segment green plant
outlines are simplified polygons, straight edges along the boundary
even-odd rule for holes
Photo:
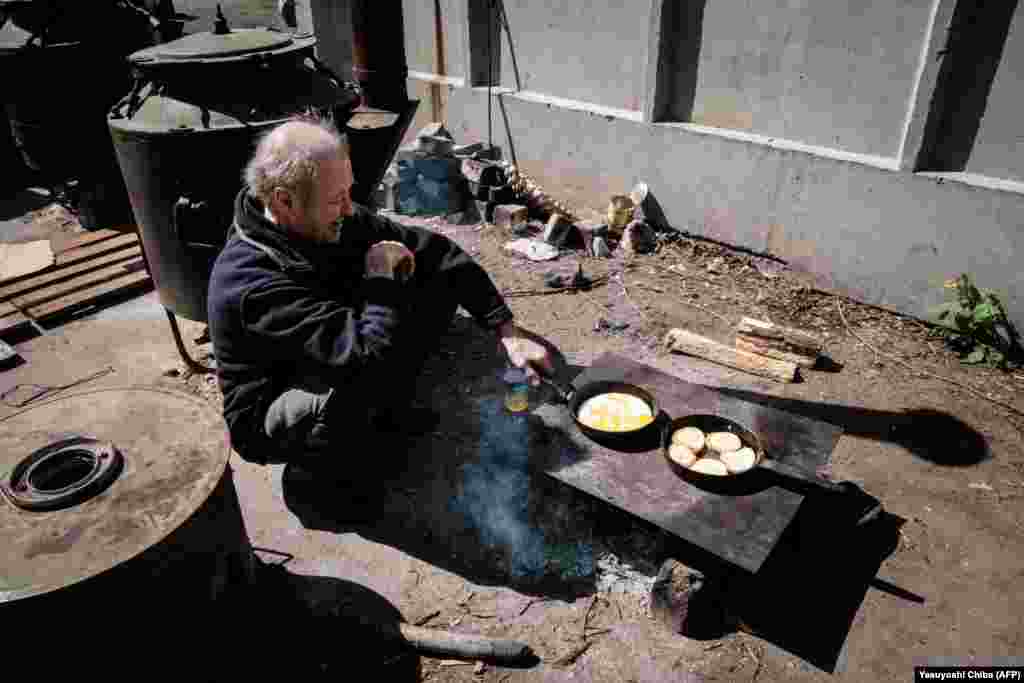
[[[1009,319],[999,298],[992,290],[978,288],[966,273],[945,282],[943,287],[952,292],[953,299],[932,309],[933,314],[948,345],[960,355],[962,362],[1006,369],[1011,365],[1018,365],[1024,355],[1016,329]]]

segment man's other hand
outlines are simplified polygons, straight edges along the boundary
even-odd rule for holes
[[[554,366],[548,348],[536,340],[535,336],[518,327],[512,322],[507,322],[499,328],[498,332],[500,341],[500,345],[513,365],[524,370],[531,385],[536,386],[540,384],[540,375],[549,376],[554,375]]]
[[[365,269],[367,277],[382,277],[404,281],[411,277],[415,269],[415,259],[413,253],[402,243],[395,241],[383,241],[372,245],[365,256]]]

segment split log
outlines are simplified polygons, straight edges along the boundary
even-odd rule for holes
[[[797,365],[792,362],[767,357],[734,348],[678,328],[673,328],[666,334],[665,345],[674,351],[706,359],[716,363],[782,382],[794,382],[797,375]]]
[[[806,355],[777,348],[768,341],[758,337],[752,337],[737,333],[734,344],[736,349],[747,352],[794,363],[800,367],[809,368],[813,367],[817,361],[817,356]]]
[[[800,355],[816,357],[822,352],[823,342],[820,337],[806,331],[794,328],[784,327],[770,322],[744,317],[737,326],[737,333],[746,337],[759,339],[764,344],[780,350]]]

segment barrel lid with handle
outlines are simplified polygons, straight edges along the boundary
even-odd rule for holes
[[[0,605],[65,588],[101,574],[133,558],[170,535],[203,505],[227,469],[231,445],[223,423],[203,401],[179,391],[151,386],[125,386],[67,394],[0,417],[0,563]]]
[[[202,63],[223,63],[256,59],[271,59],[297,51],[309,49],[317,43],[314,36],[297,36],[269,28],[239,28],[223,34],[212,32],[197,33],[166,43],[140,50],[129,56],[131,62],[139,67]]]

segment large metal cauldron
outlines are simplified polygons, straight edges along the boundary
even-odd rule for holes
[[[131,84],[130,70],[124,56],[154,43],[152,16],[131,5],[113,0],[0,0],[0,14],[8,18],[0,34],[0,69],[4,82],[4,101],[14,140],[25,164],[39,175],[39,180],[55,187],[77,179],[77,190],[74,197],[84,228],[117,227],[132,220],[129,201],[105,125],[107,111]]]
[[[310,110],[332,114],[339,128],[343,128],[359,101],[358,92],[326,69],[314,56],[315,38],[297,36],[270,29],[229,29],[222,20],[217,31],[196,34],[132,54],[130,60],[137,70],[137,79],[131,93],[112,109],[107,121],[125,180],[151,274],[164,307],[181,317],[200,322],[207,321],[207,290],[213,262],[224,243],[233,215],[233,202],[242,184],[242,172],[261,134],[299,112]]]
[[[13,681],[28,672],[33,679],[60,680],[71,673],[75,680],[139,680],[141,671],[133,667],[140,657],[162,680],[176,666],[192,669],[184,680],[202,680],[204,642],[194,631],[212,620],[232,614],[248,600],[256,584],[257,561],[247,535],[229,464],[230,451],[222,419],[208,404],[180,392],[153,387],[131,386],[88,391],[55,399],[0,419],[0,619],[4,624],[4,674]],[[181,642],[169,642],[158,631],[174,627]]]

